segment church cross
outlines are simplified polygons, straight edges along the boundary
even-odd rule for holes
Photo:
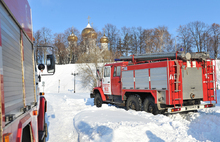
[[[104,37],[105,35],[105,28],[103,29],[104,31]]]
[[[88,20],[88,24],[89,22],[91,17],[89,15],[88,18],[87,17]]]
[[[71,29],[72,33],[73,34],[74,25],[73,27],[72,25],[72,31]]]

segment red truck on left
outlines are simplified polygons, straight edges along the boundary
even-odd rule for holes
[[[31,11],[29,4],[27,0],[0,0],[0,142],[32,142],[45,141],[47,134],[47,125],[45,121],[45,115],[47,106],[47,102],[42,91],[40,94],[38,87],[38,83],[41,76],[38,76],[36,67],[35,58],[35,48],[33,44],[32,22]],[[55,64],[53,55],[47,55],[47,72],[54,74],[55,70]],[[41,63],[40,70],[41,70],[45,67]]]

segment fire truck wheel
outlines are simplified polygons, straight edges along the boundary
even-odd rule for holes
[[[99,93],[98,92],[95,96],[94,101],[94,105],[96,105],[96,107],[101,107],[103,102],[102,103],[102,99]]]
[[[144,101],[143,106],[143,110],[147,112],[151,113],[155,115],[159,113],[157,106],[154,102],[154,99],[151,97],[147,97]]]
[[[127,110],[132,109],[133,110],[140,111],[141,109],[141,103],[138,103],[142,101],[141,100],[139,96],[137,95],[132,95],[130,96],[129,96],[127,101],[126,104],[126,108]]]

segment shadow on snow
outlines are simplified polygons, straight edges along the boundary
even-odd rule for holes
[[[80,139],[84,137],[85,134],[89,139],[90,140],[94,140],[94,138],[98,136],[100,140],[102,140],[104,142],[111,142],[113,137],[113,130],[110,128],[102,125],[100,126],[91,127],[89,124],[83,121],[81,121],[77,124],[76,128],[78,132],[78,139],[80,142]]]
[[[48,116],[47,112],[46,114],[45,112],[45,121],[47,124],[47,126],[48,130],[47,128],[48,132],[46,140],[47,142],[49,139],[49,133],[50,135],[49,130],[50,123],[48,119],[49,117],[53,118],[55,118],[55,114],[50,115]]]
[[[148,131],[150,130],[146,131],[146,134],[149,139],[150,139],[149,142],[165,142],[165,141],[158,137],[150,131]]]

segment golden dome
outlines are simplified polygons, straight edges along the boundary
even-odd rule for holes
[[[104,36],[100,39],[100,43],[108,43],[109,42],[108,37],[105,36],[105,33]]]
[[[82,37],[85,38],[85,37],[87,38],[91,37],[89,38],[97,38],[97,34],[93,28],[91,27],[89,23],[88,23],[87,27],[84,29],[83,29],[82,33]]]
[[[83,29],[82,33],[82,37],[87,37],[87,35],[91,32],[95,30],[92,28],[86,28],[84,29]]]
[[[91,38],[96,39],[97,37],[97,33],[94,31],[92,31],[87,34],[87,38]]]
[[[77,41],[78,40],[77,36],[72,33],[69,37],[68,35],[68,41]]]

